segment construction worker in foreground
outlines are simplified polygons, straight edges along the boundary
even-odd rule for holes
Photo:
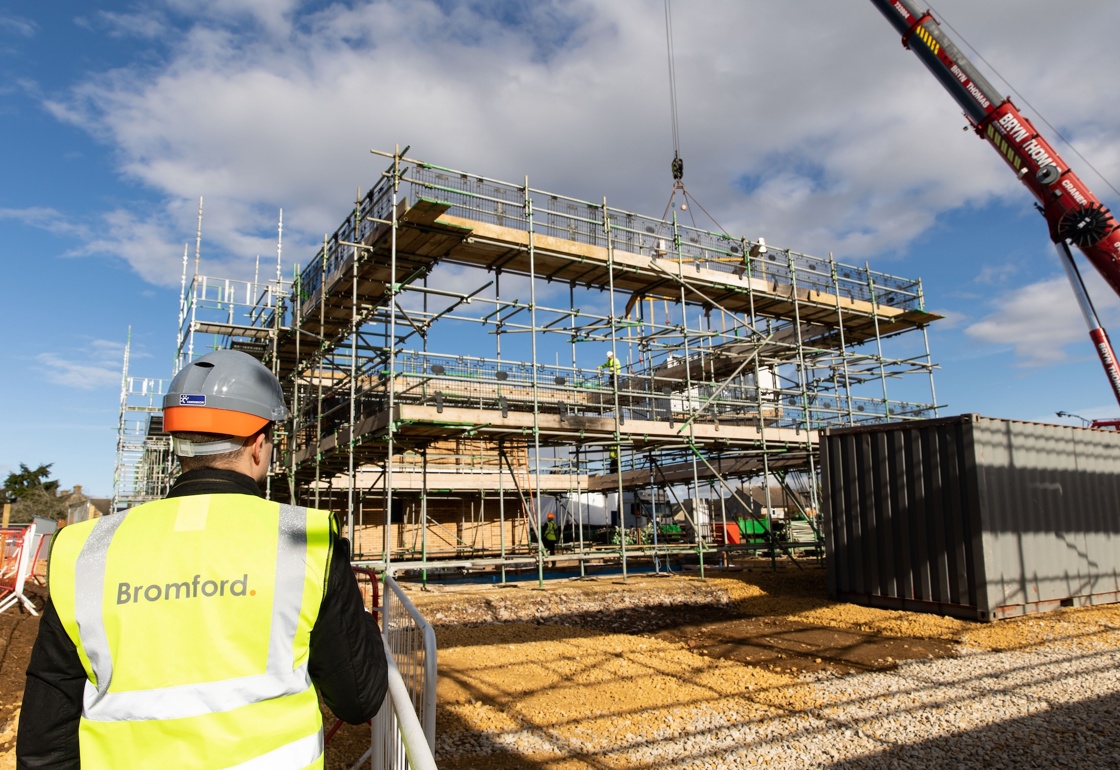
[[[49,596],[31,656],[17,736],[17,768],[323,768],[324,750],[319,694],[335,715],[355,725],[371,719],[384,699],[387,663],[375,619],[365,610],[349,561],[349,549],[331,513],[265,501],[258,486],[267,476],[271,458],[273,422],[288,417],[280,385],[270,371],[246,353],[225,350],[202,356],[176,375],[164,400],[164,422],[183,470],[165,499],[62,529],[54,542],[49,564]]]

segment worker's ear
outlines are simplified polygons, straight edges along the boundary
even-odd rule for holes
[[[271,458],[266,457],[264,447],[267,441],[264,430],[255,435],[251,447],[251,453],[254,465],[259,465],[263,462],[268,463]]]

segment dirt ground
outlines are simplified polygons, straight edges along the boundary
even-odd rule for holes
[[[410,597],[436,630],[438,649],[437,761],[442,769],[528,767],[564,770],[615,767],[601,752],[593,758],[554,744],[529,753],[493,739],[493,735],[515,735],[541,726],[584,747],[591,735],[608,745],[612,735],[649,731],[652,725],[688,716],[690,709],[762,707],[813,708],[808,681],[823,670],[845,674],[890,668],[901,660],[952,655],[960,644],[989,649],[1022,649],[1057,638],[1092,642],[1094,633],[1120,627],[1120,606],[1065,610],[987,625],[924,614],[871,609],[827,600],[822,567],[812,562],[797,567],[760,561],[732,571],[709,571],[703,581],[694,571],[661,576],[551,581],[541,591],[536,583],[476,587],[405,585]],[[0,770],[14,767],[14,737],[26,666],[38,619],[12,609],[0,616]],[[346,726],[328,744],[328,768],[349,767],[369,745],[369,728]]]

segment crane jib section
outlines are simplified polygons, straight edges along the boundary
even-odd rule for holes
[[[871,0],[902,36],[902,43],[917,55],[963,109],[978,135],[991,144],[1035,197],[1048,224],[1052,240],[1076,245],[1120,296],[1120,223],[1011,101],[996,90],[960,51],[929,13],[920,9],[910,0]]]

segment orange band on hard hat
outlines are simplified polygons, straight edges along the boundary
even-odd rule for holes
[[[178,406],[164,409],[164,431],[169,432],[189,432],[222,434],[243,437],[251,436],[265,427],[270,421],[264,418],[246,413],[208,407]]]

